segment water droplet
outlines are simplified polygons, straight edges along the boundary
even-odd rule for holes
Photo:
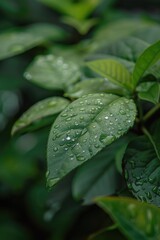
[[[105,134],[101,134],[99,139],[100,141],[101,142],[105,144],[109,144],[113,142],[114,140],[114,136],[109,136]]]
[[[126,113],[126,111],[122,109],[120,109],[120,114],[125,115]]]
[[[67,151],[68,149],[69,148],[65,147],[64,150]]]
[[[109,118],[110,117],[106,116],[105,119],[108,120]]]
[[[68,136],[69,137],[66,137],[67,142],[68,141],[72,139]]]
[[[59,150],[57,149],[59,148],[55,147],[53,148],[54,152],[57,152]]]
[[[62,113],[61,116],[63,117],[65,117],[69,114],[65,113]]]
[[[81,156],[77,156],[77,160],[80,161],[84,161],[85,159],[85,157]]]
[[[71,120],[71,119],[70,117],[65,120],[69,121]]]
[[[155,187],[153,187],[152,191],[157,194],[158,188],[156,185]]]
[[[32,75],[28,72],[26,72],[25,71],[24,76],[27,80],[31,80],[32,79]]]
[[[49,179],[47,183],[47,186],[51,188],[54,184],[55,186],[55,183],[59,181],[59,178],[52,178],[54,179]]]

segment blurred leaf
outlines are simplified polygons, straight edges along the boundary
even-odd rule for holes
[[[100,0],[83,0],[76,2],[71,1],[73,0],[63,0],[59,1],[55,0],[37,0],[49,6],[50,7],[59,11],[66,15],[67,15],[76,19],[85,19],[88,15],[92,13],[92,12],[100,2]]]
[[[38,24],[38,23],[30,26],[26,28],[24,28],[17,30],[12,30],[0,34],[0,59],[2,59],[16,55],[24,52],[32,48],[42,44],[46,41],[50,39],[56,40],[61,39],[64,34],[63,30],[56,26],[48,24]]]
[[[160,152],[159,145],[159,138],[157,144],[155,141],[155,149],[152,144],[147,138],[143,136],[144,137],[139,137],[132,141],[129,145],[126,151],[126,153],[124,159],[124,172],[128,187],[134,196],[142,201],[146,201],[155,205],[160,206],[160,192],[159,188],[160,178],[160,168],[159,159],[157,155],[157,152]],[[155,150],[156,147],[156,151]]]
[[[133,124],[135,119],[136,111],[134,102],[125,98],[110,94],[89,94],[71,103],[57,118],[52,127],[49,138],[48,145],[48,173],[47,177],[48,182],[48,186],[52,187],[57,182],[67,174],[78,166],[91,158],[106,146],[110,144],[124,134]]]
[[[110,81],[122,87],[124,87],[129,90],[132,90],[133,88],[132,80],[131,75],[126,68],[122,64],[115,60],[111,59],[100,59],[98,60],[87,62],[87,66],[97,73],[103,77],[105,77]]]
[[[91,18],[92,19],[79,20],[72,17],[69,17],[65,16],[61,18],[63,22],[73,27],[82,35],[84,35],[97,23],[97,19]]]
[[[42,100],[35,104],[24,113],[15,123],[12,129],[12,135],[16,134],[20,134],[26,132],[32,131],[45,126],[52,123],[58,115],[69,103],[69,102],[67,99],[59,97],[50,97],[52,98],[47,98],[43,100]]]
[[[98,205],[106,212],[111,216],[119,228],[129,239],[134,240],[139,240],[137,239],[145,240],[149,239],[152,240],[159,240],[160,236],[160,209],[152,205],[146,203],[142,203],[138,201],[134,200],[130,198],[114,197],[100,197],[95,200]]]
[[[79,67],[77,63],[62,57],[57,57],[53,55],[49,54],[51,55],[40,56],[36,57],[36,58],[33,62],[27,69],[24,75],[26,79],[44,88],[49,89],[60,89],[64,90],[65,89],[70,85],[77,81],[80,76],[81,73]]]
[[[114,84],[110,82],[106,79],[98,78],[95,78],[91,79],[87,79],[77,83],[72,87],[68,89],[68,90],[65,94],[65,96],[73,98],[79,98],[85,95],[92,93],[113,93],[121,95],[123,95],[123,89]]]
[[[155,104],[159,103],[160,95],[160,84],[155,82],[146,82],[139,84],[137,88],[139,98],[143,100],[145,100],[151,102]]]

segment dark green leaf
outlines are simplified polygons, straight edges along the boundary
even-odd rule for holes
[[[152,205],[146,203],[142,203],[137,201],[130,198],[114,197],[101,197],[96,199],[96,203],[106,212],[111,216],[116,223],[119,228],[129,239],[134,240],[159,240],[160,238],[160,210],[156,207]]]
[[[120,85],[118,86],[124,87],[130,90],[133,88],[131,75],[127,69],[122,64],[115,60],[111,59],[100,59],[98,60],[87,62],[87,66],[91,68],[94,71],[103,77],[107,78],[107,79],[115,84]]]
[[[73,194],[75,198],[79,199],[83,198],[85,201],[85,203],[91,202],[93,198],[97,196],[108,195],[114,194],[119,187],[119,180],[116,169],[115,162],[115,153],[119,151],[123,145],[126,145],[127,140],[126,136],[122,137],[104,149],[95,156],[81,167],[79,169],[76,175],[75,176],[72,189],[73,189]]]
[[[158,152],[159,151],[158,146],[155,141],[155,148],[147,138],[143,136],[144,137],[139,137],[131,142],[128,147],[124,158],[124,172],[128,187],[135,197],[143,201],[146,201],[155,205],[160,206],[160,191],[159,187],[160,183],[160,161],[155,150],[156,147]]]
[[[148,101],[153,103],[156,104],[159,102],[160,96],[160,85],[159,83],[151,82],[145,82],[143,83],[142,83],[137,87],[138,95],[140,99]]]
[[[49,89],[64,89],[68,86],[77,81],[80,76],[80,72],[79,67],[76,63],[65,59],[62,57],[55,57],[55,56],[50,54],[50,55],[36,57],[36,58],[33,63],[29,66],[24,75],[26,79],[44,88]]]
[[[72,87],[69,89],[67,93],[65,93],[65,96],[73,98],[79,98],[83,96],[84,95],[92,93],[113,93],[123,95],[123,89],[114,84],[110,82],[106,79],[96,78],[92,78],[94,79],[87,79],[80,82],[76,84]]]
[[[54,123],[51,130],[48,143],[48,185],[52,186],[64,176],[72,170],[94,156],[102,149],[124,134],[133,124],[135,119],[136,111],[135,105],[132,100],[129,100],[125,98],[121,98],[115,95],[109,94],[89,94],[75,101],[66,108],[58,117]]]
[[[32,131],[39,128],[47,125],[52,123],[57,116],[61,111],[65,109],[65,108],[69,103],[70,102],[66,99],[59,97],[50,97],[52,98],[48,98],[37,103],[30,108],[17,120],[12,129],[12,134],[18,134],[23,133],[28,131]]]
[[[51,39],[55,40],[59,39],[63,35],[63,31],[56,26],[48,24],[34,24],[30,26],[29,27],[18,30],[12,30],[8,32],[2,33],[0,35],[0,59],[2,59],[16,55],[24,52],[45,42],[46,40]]]

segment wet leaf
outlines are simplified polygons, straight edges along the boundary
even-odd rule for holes
[[[110,81],[120,86],[129,89],[127,90],[132,90],[133,86],[132,85],[132,81],[131,75],[127,69],[122,64],[115,60],[111,59],[100,59],[98,60],[87,62],[87,66],[97,73],[101,76],[106,78]]]
[[[36,129],[40,128],[49,124],[53,123],[54,120],[61,111],[65,109],[65,108],[69,103],[69,101],[67,99],[59,97],[51,97],[38,102],[30,108],[17,120],[12,129],[12,135],[16,134],[20,134],[26,132],[32,131]]]
[[[133,124],[135,119],[136,111],[135,105],[133,101],[110,94],[89,94],[73,102],[60,114],[54,123],[51,130],[48,143],[47,160],[48,158],[48,185],[52,186],[68,173],[75,168],[95,155],[106,146],[110,144],[125,133]]]
[[[135,197],[141,200],[142,201],[144,201],[160,206],[160,187],[159,189],[160,183],[160,161],[156,153],[155,149],[151,143],[146,137],[142,136],[143,137],[139,137],[131,142],[128,147],[124,158],[124,173],[127,184],[129,189]],[[155,147],[157,148],[157,152],[160,152],[158,142],[155,141]]]
[[[0,34],[0,59],[2,59],[16,55],[24,52],[28,50],[41,44],[50,39],[56,40],[62,38],[63,34],[64,34],[63,30],[62,30],[56,26],[48,24],[33,24],[25,29],[25,28],[17,30],[11,30],[7,32],[3,33]]]
[[[42,56],[38,56],[33,62],[27,69],[24,75],[26,79],[44,88],[49,89],[66,89],[67,87],[68,86],[77,81],[80,76],[80,72],[79,67],[76,63],[65,59],[66,58],[60,57],[54,57],[56,56],[49,54],[51,55]]]
[[[114,197],[100,197],[95,200],[98,205],[113,218],[118,227],[128,238],[128,239],[135,240],[159,240],[160,238],[160,212],[159,208],[149,204],[140,202],[130,198]]]

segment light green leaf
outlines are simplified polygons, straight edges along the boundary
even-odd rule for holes
[[[143,76],[145,72],[159,60],[160,60],[160,41],[157,42],[149,47],[141,54],[136,63],[133,73],[133,81],[135,86],[137,85],[139,81]]]
[[[130,198],[116,197],[100,197],[95,200],[98,205],[113,218],[118,227],[128,238],[128,239],[135,240],[159,240],[160,238],[160,209],[152,205],[146,203],[142,203]]]
[[[138,85],[137,89],[139,98],[143,100],[145,100],[151,102],[155,104],[159,103],[160,95],[160,84],[155,82],[145,82]]]
[[[16,55],[24,52],[32,48],[42,44],[46,41],[50,39],[56,40],[61,38],[64,33],[61,29],[56,26],[48,24],[34,24],[30,26],[29,27],[17,30],[11,30],[7,32],[3,33],[0,34],[0,59],[2,59]]]
[[[52,186],[72,170],[94,156],[102,149],[124,134],[133,124],[135,119],[136,111],[134,102],[125,98],[110,94],[89,94],[73,102],[60,114],[54,123],[51,130],[48,143],[47,160],[48,158],[48,185]]]
[[[133,88],[131,75],[127,69],[122,64],[115,60],[111,59],[100,59],[98,60],[87,62],[87,66],[100,75],[107,78],[107,79],[115,84],[119,85],[119,86],[127,88],[128,90],[132,90]]]
[[[57,116],[61,111],[65,109],[65,108],[69,103],[69,101],[67,99],[59,97],[51,97],[38,102],[26,111],[15,123],[12,129],[12,135],[17,134],[18,134],[34,130],[42,127],[52,123]]]
[[[109,146],[104,149],[95,156],[94,157],[79,168],[74,178],[73,183],[72,190],[73,188],[73,196],[77,199],[84,199],[84,203],[88,203],[92,201],[93,198],[98,196],[115,194],[117,190],[118,190],[120,186],[115,164],[115,153],[119,151],[123,145],[126,145],[127,140],[126,136],[124,136],[114,142]]]
[[[116,85],[110,82],[106,79],[96,78],[92,78],[94,79],[87,79],[80,82],[79,82],[69,89],[65,94],[65,96],[73,98],[78,98],[91,93],[113,93],[121,95],[123,95],[123,92],[124,90]]]
[[[78,65],[74,62],[65,59],[65,58],[61,57],[57,57],[53,55],[49,54],[50,55],[40,56],[36,57],[36,58],[27,69],[24,75],[26,79],[44,88],[49,89],[59,89],[63,90],[67,88],[70,85],[77,81],[80,76],[81,73]]]
[[[157,147],[160,147],[156,143],[156,141],[154,147],[151,143],[147,138],[143,136],[144,137],[139,137],[131,142],[128,147],[124,158],[124,172],[128,187],[134,196],[142,201],[146,201],[155,205],[160,206],[160,187],[159,189],[160,181],[160,161],[155,150],[156,147],[158,151],[160,151]]]

